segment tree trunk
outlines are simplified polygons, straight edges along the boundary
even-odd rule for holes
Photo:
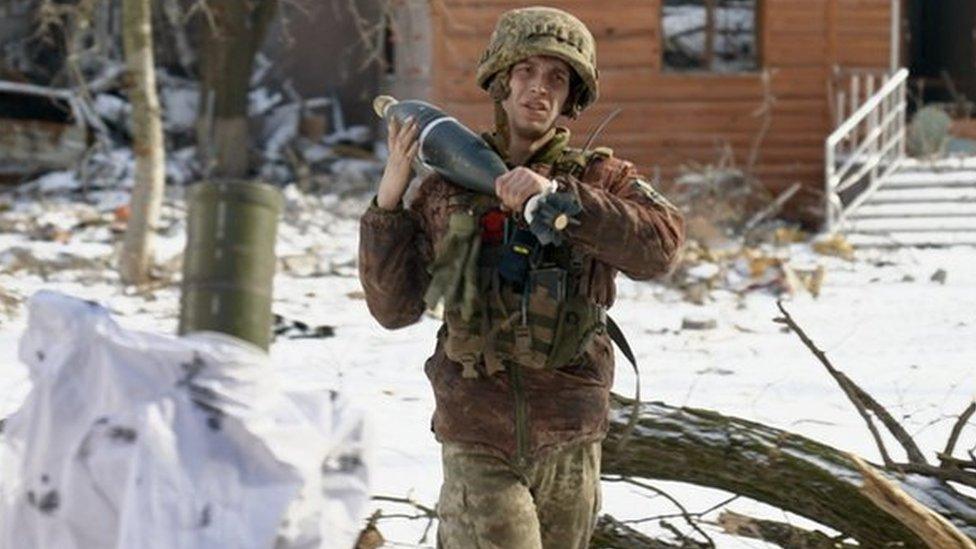
[[[611,432],[604,444],[603,474],[677,481],[724,490],[760,501],[805,517],[850,536],[866,547],[886,547],[892,544],[903,547],[926,547],[925,542],[902,522],[877,506],[862,490],[865,480],[854,460],[846,453],[804,437],[760,424],[703,410],[670,407],[660,403],[644,403],[635,429],[622,450],[618,445],[631,413],[630,404],[617,396],[611,416]],[[961,494],[939,479],[916,474],[899,476],[888,471],[888,476],[904,491],[947,519],[969,537],[976,537],[976,501]]]
[[[130,204],[130,213],[119,264],[121,280],[128,284],[137,284],[147,281],[152,264],[155,232],[159,217],[164,183],[164,151],[159,102],[156,90],[151,22],[151,8],[149,0],[123,0],[123,26],[125,54],[131,87],[129,91],[132,105],[133,146],[136,173]]]
[[[210,0],[209,5],[213,15],[212,25],[203,22],[204,36],[202,56],[200,112],[198,118],[198,151],[205,174],[224,178],[243,178],[249,174],[248,98],[249,86],[255,55],[259,50],[277,10],[277,0],[257,0],[246,2],[239,0]]]

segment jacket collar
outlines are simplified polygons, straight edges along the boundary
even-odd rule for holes
[[[564,150],[568,145],[570,138],[570,132],[568,128],[562,127],[556,127],[552,137],[526,160],[523,165],[530,167],[540,165],[550,166],[556,162],[561,157]],[[510,169],[516,167],[508,160],[507,151],[503,151],[499,145],[500,141],[495,132],[481,134],[483,138],[489,145],[503,160]]]

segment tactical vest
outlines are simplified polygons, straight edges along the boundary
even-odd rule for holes
[[[506,361],[535,369],[565,367],[579,357],[595,335],[606,331],[604,309],[591,301],[585,293],[584,257],[568,245],[541,247],[533,261],[521,291],[501,279],[498,273],[498,262],[504,246],[481,246],[480,218],[495,203],[490,198],[463,191],[452,198],[449,226],[433,268],[433,280],[442,280],[446,285],[454,284],[456,300],[445,302],[444,318],[446,326],[444,345],[446,356],[463,365],[465,377],[476,377],[484,364],[484,374],[489,375],[505,369]],[[613,152],[602,148],[586,153],[567,147],[552,166],[549,177],[570,176],[580,178],[591,161],[611,156]],[[509,217],[509,226],[515,222]]]

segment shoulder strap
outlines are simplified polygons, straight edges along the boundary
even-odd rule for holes
[[[632,350],[627,340],[619,326],[608,314],[606,317],[607,331],[610,338],[617,346],[628,360],[632,366],[635,374],[635,393],[632,405],[631,414],[624,432],[618,444],[617,449],[618,454],[628,443],[639,418],[641,401],[640,394],[640,379],[639,368]]]
[[[592,162],[613,159],[613,150],[608,147],[597,147],[587,151],[577,148],[566,147],[559,158],[553,165],[553,176],[560,175],[570,175],[577,178],[581,178]]]
[[[450,206],[459,208],[466,210],[475,215],[475,217],[479,217],[491,208],[494,202],[492,197],[464,189],[448,197],[448,202]]]

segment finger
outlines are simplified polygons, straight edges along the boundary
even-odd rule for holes
[[[419,149],[420,144],[419,141],[414,141],[407,150],[407,157],[412,160],[417,154]]]
[[[406,130],[405,134],[405,138],[412,140],[416,138],[419,134],[420,130],[419,123],[418,121],[412,121]]]
[[[391,119],[388,123],[388,136],[387,140],[388,144],[388,147],[392,150],[397,140],[397,131],[398,129],[396,125],[395,119]]]
[[[513,172],[509,171],[502,174],[495,178],[495,190],[496,194],[500,197],[508,180]]]
[[[404,148],[409,148],[414,143],[419,141],[418,136],[419,131],[416,125],[414,125],[405,127],[401,135],[401,140]]]
[[[405,147],[416,137],[417,132],[416,130],[418,125],[417,121],[409,117],[401,128],[399,137]]]

